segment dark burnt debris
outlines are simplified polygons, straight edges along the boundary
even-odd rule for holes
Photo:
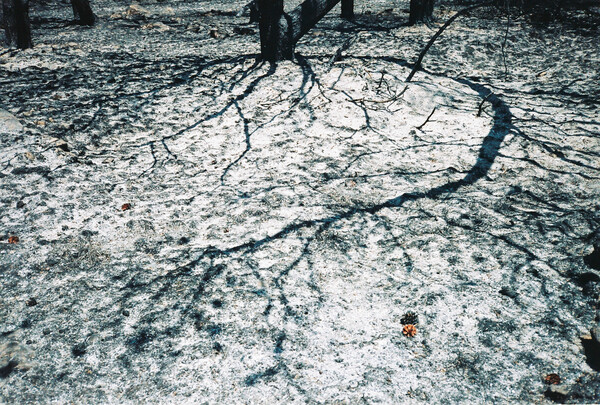
[[[417,325],[418,323],[418,316],[416,313],[412,312],[406,312],[402,317],[400,322],[404,325]]]
[[[455,20],[433,44],[410,83],[405,82],[422,48],[441,25],[472,2],[440,0],[429,23],[407,27],[409,0],[355,1],[355,19],[341,19],[338,5],[299,41],[292,61],[261,63],[259,27],[248,22],[249,0],[92,1],[96,24],[79,27],[66,3],[30,0],[34,48],[21,51],[0,47],[0,402],[15,403],[520,403],[599,403],[600,188],[600,9],[565,7],[555,13],[528,14],[511,4],[509,10],[480,8]],[[301,2],[288,0],[286,11]]]

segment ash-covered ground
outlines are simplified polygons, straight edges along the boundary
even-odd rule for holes
[[[358,2],[355,22],[342,21],[337,7],[300,42],[296,60],[272,66],[258,62],[258,29],[238,14],[245,1],[176,1],[127,3],[105,0],[91,3],[100,21],[92,28],[73,26],[70,7],[62,2],[31,6],[35,48],[17,52],[0,47],[0,403],[489,403],[600,402],[600,368],[597,320],[600,242],[600,9],[530,19],[513,12],[509,21],[497,11],[482,9],[456,21],[432,47],[413,83],[404,83],[418,53],[440,24],[459,9],[441,4],[433,24],[406,27],[408,1]],[[403,334],[405,323],[417,327],[413,337]],[[337,61],[331,59],[345,42],[348,46]]]

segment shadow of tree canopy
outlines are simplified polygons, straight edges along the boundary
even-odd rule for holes
[[[114,357],[122,375],[133,375],[137,367],[148,367],[140,358],[151,359],[160,371],[147,379],[158,388],[177,385],[159,373],[170,374],[182,358],[220,356],[236,337],[240,346],[256,344],[265,361],[242,363],[243,376],[236,375],[238,385],[249,387],[283,376],[306,401],[318,401],[295,376],[289,353],[294,328],[311,330],[315,311],[325,306],[329,296],[315,275],[331,255],[338,255],[346,265],[355,259],[351,251],[363,249],[368,228],[379,228],[389,237],[381,251],[403,243],[393,231],[399,226],[387,214],[407,214],[406,226],[439,215],[415,204],[433,200],[439,205],[470,207],[476,197],[464,188],[494,180],[493,171],[498,160],[512,160],[551,174],[567,173],[571,168],[582,180],[593,180],[596,168],[590,161],[597,153],[536,136],[521,127],[531,124],[553,126],[551,119],[517,117],[514,109],[534,109],[514,102],[520,97],[540,95],[598,106],[593,96],[571,88],[509,91],[493,84],[483,84],[479,77],[455,78],[431,68],[422,71],[427,77],[447,80],[468,91],[470,103],[445,108],[475,115],[477,109],[470,97],[481,100],[479,110],[491,118],[491,126],[472,144],[463,139],[429,139],[422,130],[393,151],[426,155],[427,148],[445,147],[467,148],[471,160],[459,170],[448,164],[437,167],[383,167],[379,172],[356,174],[356,161],[382,152],[360,145],[339,167],[320,169],[301,185],[319,194],[312,182],[322,184],[384,178],[424,178],[435,174],[437,183],[418,187],[406,180],[406,192],[390,185],[384,197],[313,203],[321,208],[298,217],[289,216],[263,237],[223,237],[218,247],[200,237],[174,237],[156,232],[154,223],[197,220],[171,210],[168,218],[141,201],[135,219],[122,219],[131,241],[123,241],[122,251],[112,248],[113,258],[102,257],[101,248],[94,245],[97,233],[86,230],[78,238],[50,241],[40,237],[39,246],[51,247],[51,260],[65,272],[47,276],[70,280],[59,288],[60,299],[73,304],[73,318],[80,321],[76,297],[106,295],[109,300],[97,300],[84,316],[98,320],[96,327],[108,332],[103,341],[126,349],[105,354]],[[200,204],[224,190],[229,190],[208,203],[223,206],[209,212],[224,222],[254,197],[288,187],[284,180],[260,178],[256,187],[241,188],[240,174],[249,169],[261,174],[261,163],[247,162],[265,146],[260,131],[301,108],[303,120],[316,122],[324,114],[310,94],[318,93],[320,102],[334,104],[342,99],[361,120],[357,128],[342,121],[328,129],[345,134],[338,139],[353,143],[352,134],[367,132],[389,137],[378,130],[375,110],[398,114],[391,106],[399,104],[406,89],[399,74],[412,65],[400,56],[366,56],[350,51],[336,67],[340,74],[327,85],[325,64],[330,55],[296,54],[296,63],[278,66],[259,63],[256,55],[246,49],[236,56],[188,55],[177,57],[120,51],[93,50],[85,60],[110,61],[111,70],[92,63],[84,70],[73,66],[52,70],[34,66],[7,74],[0,84],[12,86],[4,98],[30,109],[45,104],[55,120],[71,122],[68,129],[48,124],[45,134],[67,141],[68,160],[54,169],[23,167],[17,157],[4,158],[0,167],[14,177],[39,175],[51,186],[81,171],[120,165],[122,175],[103,178],[97,193],[122,196],[119,189],[137,181],[154,206],[168,208],[176,204],[198,215],[197,221],[211,221]],[[556,257],[540,255],[535,246],[493,229],[482,212],[451,216],[441,211],[441,221],[474,239],[471,246],[499,243],[521,259],[506,259],[500,295],[526,313],[525,303],[517,291],[523,273],[541,285],[540,290],[556,299],[572,294],[593,301],[591,277],[571,271]],[[548,199],[517,184],[504,184],[506,198],[497,198],[486,185],[483,194],[504,216],[506,230],[515,219],[547,236],[557,232],[581,239],[578,227],[600,230],[598,220],[587,208],[565,206],[566,197],[557,192]],[[380,64],[370,81],[381,99],[358,96],[340,85],[343,75],[355,69],[354,62]],[[227,136],[228,160],[215,161],[214,169],[203,177],[212,155],[187,153],[187,144],[203,149],[210,135]],[[366,30],[383,32],[400,27],[395,15],[377,26],[375,17],[358,18],[354,23],[340,25],[332,31],[354,34]],[[91,329],[72,325],[69,337],[73,356],[82,359],[94,346]],[[570,330],[558,308],[547,307],[541,320],[552,336],[568,337]],[[478,379],[476,362],[490,360],[485,354],[480,358],[458,357],[447,362],[473,379]],[[514,322],[482,320],[482,343],[487,345],[504,325],[519,334]],[[526,147],[518,142],[527,142],[569,167],[547,167],[534,156],[518,154]],[[408,277],[419,272],[418,265],[406,250],[393,259]],[[269,86],[268,106],[282,104],[281,110],[267,107],[260,121],[252,117],[264,107],[251,98]],[[545,266],[568,279],[573,288],[561,286],[565,293],[556,293],[557,283],[542,273]],[[274,88],[274,78],[284,79],[286,71],[298,72],[292,88]],[[589,117],[582,129],[564,136],[593,136],[597,118]],[[456,290],[470,292],[474,282],[456,275]],[[442,246],[449,264],[460,265],[461,256]],[[394,290],[409,297],[406,280],[394,280]],[[275,251],[279,261],[265,268],[260,262]],[[235,129],[221,132],[220,119],[235,121]],[[480,252],[465,252],[475,264],[486,261]],[[583,312],[579,301],[567,307],[579,317]],[[421,299],[434,303],[440,296],[433,290]],[[306,143],[309,135],[299,128],[296,140]],[[539,220],[547,211],[558,218],[553,222]],[[582,225],[568,223],[566,215],[576,215]],[[262,220],[275,216],[268,206],[261,215]],[[164,188],[177,197],[163,202]],[[425,126],[436,110],[419,118]],[[67,278],[73,273],[86,275],[83,280]],[[351,238],[335,233],[345,226]],[[511,135],[517,145],[506,150]],[[112,219],[102,210],[94,216]],[[235,298],[244,307],[234,307],[230,302]],[[249,319],[234,318],[244,310]],[[420,248],[427,242],[420,239],[414,243]],[[279,152],[294,145],[282,143]],[[200,183],[210,177],[210,188]],[[276,161],[281,156],[262,156]],[[230,356],[245,356],[239,351]]]

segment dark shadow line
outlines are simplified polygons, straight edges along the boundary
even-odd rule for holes
[[[512,123],[512,115],[508,106],[488,89],[482,85],[471,82],[465,79],[454,79],[458,82],[468,86],[477,92],[482,98],[486,97],[491,102],[494,113],[494,124],[482,142],[476,163],[467,173],[463,179],[447,183],[425,192],[414,192],[406,193],[369,207],[360,207],[352,208],[338,214],[329,216],[324,218],[307,220],[287,225],[282,229],[271,236],[267,236],[257,241],[252,240],[226,249],[217,249],[220,255],[226,256],[243,251],[251,252],[275,240],[281,239],[294,232],[303,229],[319,225],[328,226],[339,221],[350,218],[357,214],[369,213],[374,214],[386,208],[399,208],[408,202],[426,198],[435,199],[455,192],[461,188],[475,183],[486,176],[499,153],[500,147],[507,135],[515,129]],[[200,259],[196,259],[182,267],[194,266]],[[213,253],[215,248],[211,247]]]

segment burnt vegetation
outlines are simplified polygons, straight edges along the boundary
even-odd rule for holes
[[[285,390],[283,398],[319,402],[350,392],[372,400],[458,400],[485,386],[480,401],[503,401],[506,382],[514,380],[515,400],[595,401],[597,378],[585,374],[586,366],[598,371],[597,335],[580,337],[597,323],[600,210],[597,185],[600,180],[600,86],[596,52],[600,7],[593,1],[405,1],[400,8],[382,1],[372,9],[356,0],[307,0],[291,7],[281,0],[202,6],[186,1],[132,5],[72,0],[71,5],[18,0],[2,0],[6,47],[1,49],[0,105],[22,121],[23,132],[1,135],[0,176],[4,217],[0,231],[4,301],[24,295],[20,309],[5,306],[2,340],[18,341],[25,328],[32,337],[27,349],[11,348],[0,368],[0,377],[17,385],[2,392],[12,399],[48,401],[73,386],[73,396],[106,403],[120,395],[132,401],[173,394],[216,401],[257,400],[233,392],[256,389]],[[419,376],[435,369],[438,377],[456,388],[441,394],[406,385],[405,369]],[[566,384],[561,391],[548,388],[543,379],[557,368]],[[136,384],[94,390],[107,374]],[[46,384],[44,396],[28,392],[35,383]],[[319,388],[340,385],[335,395]],[[415,362],[405,368],[403,355]],[[29,349],[39,353],[32,362]],[[20,243],[7,243],[16,234]]]

